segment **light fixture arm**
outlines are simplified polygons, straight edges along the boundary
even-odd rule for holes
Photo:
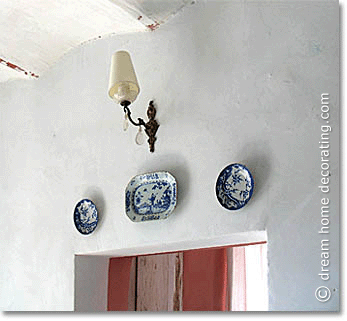
[[[135,126],[142,126],[146,127],[146,124],[142,118],[138,118],[138,123],[135,122],[131,117],[131,112],[129,108],[127,107],[132,103],[128,101],[124,101],[120,103],[123,107],[124,111],[128,118],[131,123]]]
[[[150,152],[154,152],[154,144],[156,140],[155,136],[158,129],[159,125],[155,119],[156,111],[152,101],[149,102],[149,106],[147,110],[147,115],[149,119],[149,120],[146,124],[145,122],[142,118],[138,118],[138,123],[135,122],[131,117],[131,112],[128,106],[132,103],[131,102],[126,100],[125,100],[120,103],[120,104],[123,108],[123,109],[129,120],[134,126],[144,126],[145,130],[145,132],[149,138],[148,141],[150,148]]]

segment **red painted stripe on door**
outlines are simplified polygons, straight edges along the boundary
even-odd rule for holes
[[[227,255],[226,248],[222,248],[218,249],[204,249],[188,251],[184,251],[183,267],[183,311],[225,311],[228,305],[226,301],[227,297]]]
[[[108,298],[107,311],[128,311],[129,284],[130,282],[130,273],[133,257],[121,257],[119,258],[111,258],[109,262],[109,268],[108,291]]]

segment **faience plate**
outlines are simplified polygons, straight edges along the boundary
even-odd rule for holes
[[[136,176],[129,182],[125,192],[125,204],[126,214],[132,221],[137,222],[165,219],[171,214],[176,205],[177,195],[177,186],[175,178],[169,172],[156,172],[152,173],[149,173]]]
[[[77,203],[75,207],[74,214],[74,222],[77,229],[80,233],[86,235],[92,233],[95,229],[97,225],[98,221],[98,214],[97,209],[95,205],[91,200],[87,199],[83,199]]]
[[[229,210],[237,210],[245,206],[250,199],[252,195],[254,186],[254,182],[252,176],[250,172],[244,165],[238,163],[229,165],[225,168],[222,171],[219,175],[216,184],[216,194],[218,200],[222,206]]]

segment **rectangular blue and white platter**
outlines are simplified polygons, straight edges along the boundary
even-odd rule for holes
[[[165,219],[170,215],[176,206],[177,196],[177,184],[175,178],[168,172],[162,171],[160,172],[148,173],[136,176],[132,178],[127,187],[125,193],[125,202],[126,214],[131,221],[138,222]]]

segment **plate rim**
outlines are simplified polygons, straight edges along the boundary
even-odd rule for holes
[[[249,169],[243,164],[239,163],[231,163],[223,168],[218,175],[217,178],[215,186],[215,190],[216,196],[218,201],[221,206],[228,210],[238,210],[244,207],[248,203],[251,198],[253,194],[254,188],[254,181],[253,176]],[[249,193],[249,196],[245,201],[243,205],[235,208],[229,208],[225,206],[226,205],[222,203],[219,197],[217,192],[218,182],[220,177],[224,172],[226,170],[230,167],[236,166],[234,165],[237,165],[247,172],[251,180],[251,189]]]
[[[87,198],[84,198],[77,202],[74,208],[73,214],[73,218],[74,224],[78,232],[82,234],[83,235],[89,235],[93,232],[94,232],[98,224],[99,220],[99,215],[98,210],[94,202],[91,200]],[[95,209],[97,214],[95,227],[90,231],[91,232],[86,233],[80,230],[78,226],[77,227],[76,218],[76,214],[77,208],[83,201],[87,201],[92,203],[93,206],[94,204]]]
[[[153,172],[148,172],[141,174],[136,175],[131,178],[128,183],[125,189],[125,212],[128,218],[133,222],[140,222],[157,221],[165,219],[167,219],[171,214],[176,207],[177,203],[177,181],[175,177],[168,171],[151,171]],[[130,210],[132,211],[127,211],[127,196],[126,196],[133,181],[139,177],[148,175],[152,175],[155,174],[167,174],[173,181],[173,182],[175,189],[174,205],[170,206],[171,209],[160,213],[142,214],[138,214],[132,209],[132,205],[130,205]],[[152,215],[160,216],[156,219],[151,219],[137,220],[136,218],[140,218],[151,216],[154,216]],[[131,212],[133,214],[130,216]],[[135,217],[135,218],[134,220],[133,217]],[[165,212],[168,211],[167,213]]]

